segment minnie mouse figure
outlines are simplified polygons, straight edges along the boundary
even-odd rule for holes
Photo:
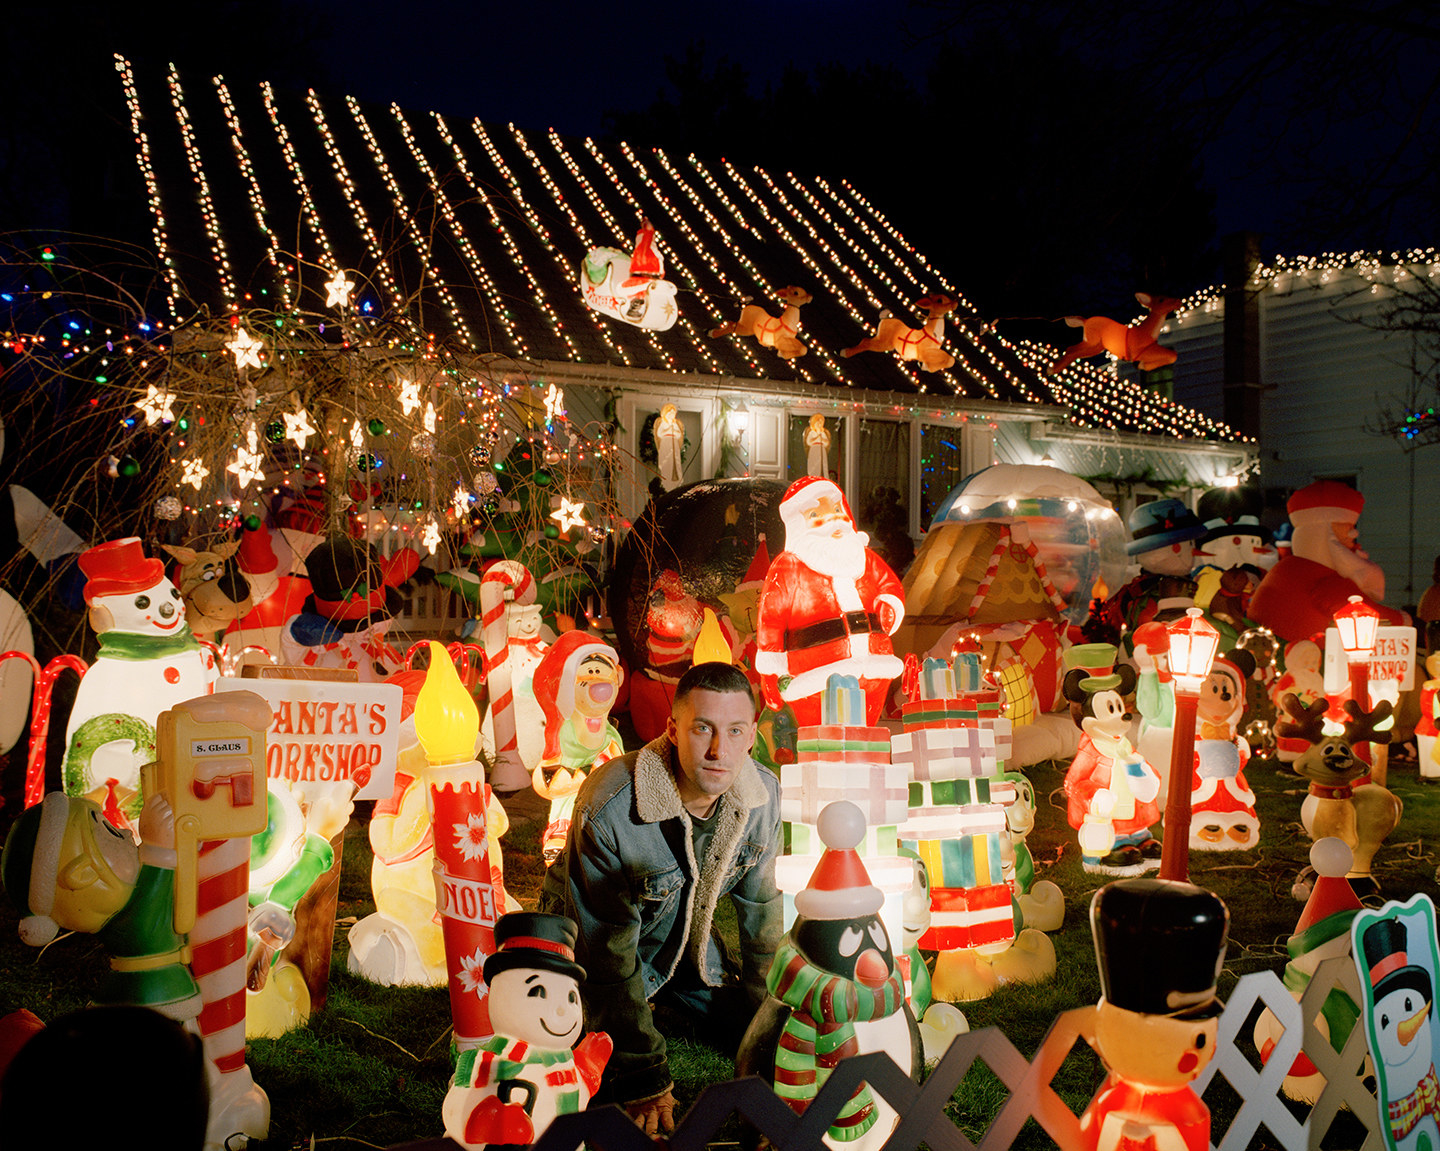
[[[1125,665],[1115,668],[1116,648],[1109,644],[1085,644],[1067,649],[1064,659],[1067,670],[1062,691],[1071,704],[1071,716],[1082,731],[1079,748],[1066,774],[1067,818],[1079,834],[1083,868],[1089,873],[1118,876],[1135,876],[1160,867],[1161,846],[1150,829],[1161,817],[1156,801],[1161,777],[1128,740],[1131,718],[1125,698],[1136,687],[1135,668]]]

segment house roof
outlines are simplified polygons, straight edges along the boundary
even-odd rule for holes
[[[956,287],[848,180],[740,167],[722,158],[709,159],[401,109],[210,79],[139,73],[116,57],[160,256],[165,262],[175,319],[194,305],[244,307],[263,298],[277,310],[325,308],[325,283],[339,270],[357,282],[361,308],[407,312],[425,335],[462,349],[542,366],[561,362],[908,394],[921,392],[976,400],[1066,406],[1079,426],[1218,440],[1239,438],[1223,424],[1082,364],[1052,380],[1044,374],[1054,349],[1013,345],[985,323]],[[601,315],[582,303],[577,277],[581,259],[592,246],[630,250],[641,214],[654,223],[667,277],[678,285],[680,320],[667,332],[649,333]],[[919,326],[914,301],[935,290],[958,301],[943,341],[958,362],[945,372],[925,373],[887,353],[840,354],[872,332],[883,309]],[[787,362],[748,338],[708,336],[752,300],[778,315],[777,294],[792,282],[811,292],[798,332],[810,353]]]

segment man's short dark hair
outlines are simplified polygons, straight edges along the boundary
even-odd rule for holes
[[[750,682],[740,669],[728,663],[713,661],[694,665],[684,673],[677,685],[673,703],[677,705],[696,689],[722,693],[743,693],[753,698]]]

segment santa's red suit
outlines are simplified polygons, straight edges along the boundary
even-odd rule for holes
[[[889,638],[903,617],[903,587],[897,575],[872,551],[865,547],[863,569],[857,578],[833,577],[815,570],[787,547],[771,564],[761,595],[754,662],[768,706],[777,710],[788,702],[800,727],[821,723],[820,697],[830,674],[857,676],[867,699],[867,724],[877,723],[891,681],[902,673],[903,664],[894,652]],[[791,534],[807,531],[806,511],[822,499],[842,508],[853,532],[853,519],[838,487],[826,478],[807,475],[790,486],[780,506],[790,542]]]

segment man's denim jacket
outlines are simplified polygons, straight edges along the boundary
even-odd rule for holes
[[[775,861],[780,845],[779,784],[773,773],[748,760],[716,807],[717,824],[704,862],[697,868],[692,846],[691,821],[682,804],[672,771],[673,746],[664,735],[640,750],[595,768],[580,789],[564,855],[547,872],[540,910],[569,915],[579,926],[576,958],[588,973],[583,989],[590,1029],[608,1032],[616,1046],[604,1076],[615,1101],[628,1102],[652,1098],[671,1086],[665,1043],[653,1024],[647,1003],[672,977],[687,954],[706,985],[720,986],[726,966],[711,924],[719,897],[729,894],[737,912],[742,978],[756,1008],[766,995],[765,979],[782,933],[782,905],[775,879]]]

